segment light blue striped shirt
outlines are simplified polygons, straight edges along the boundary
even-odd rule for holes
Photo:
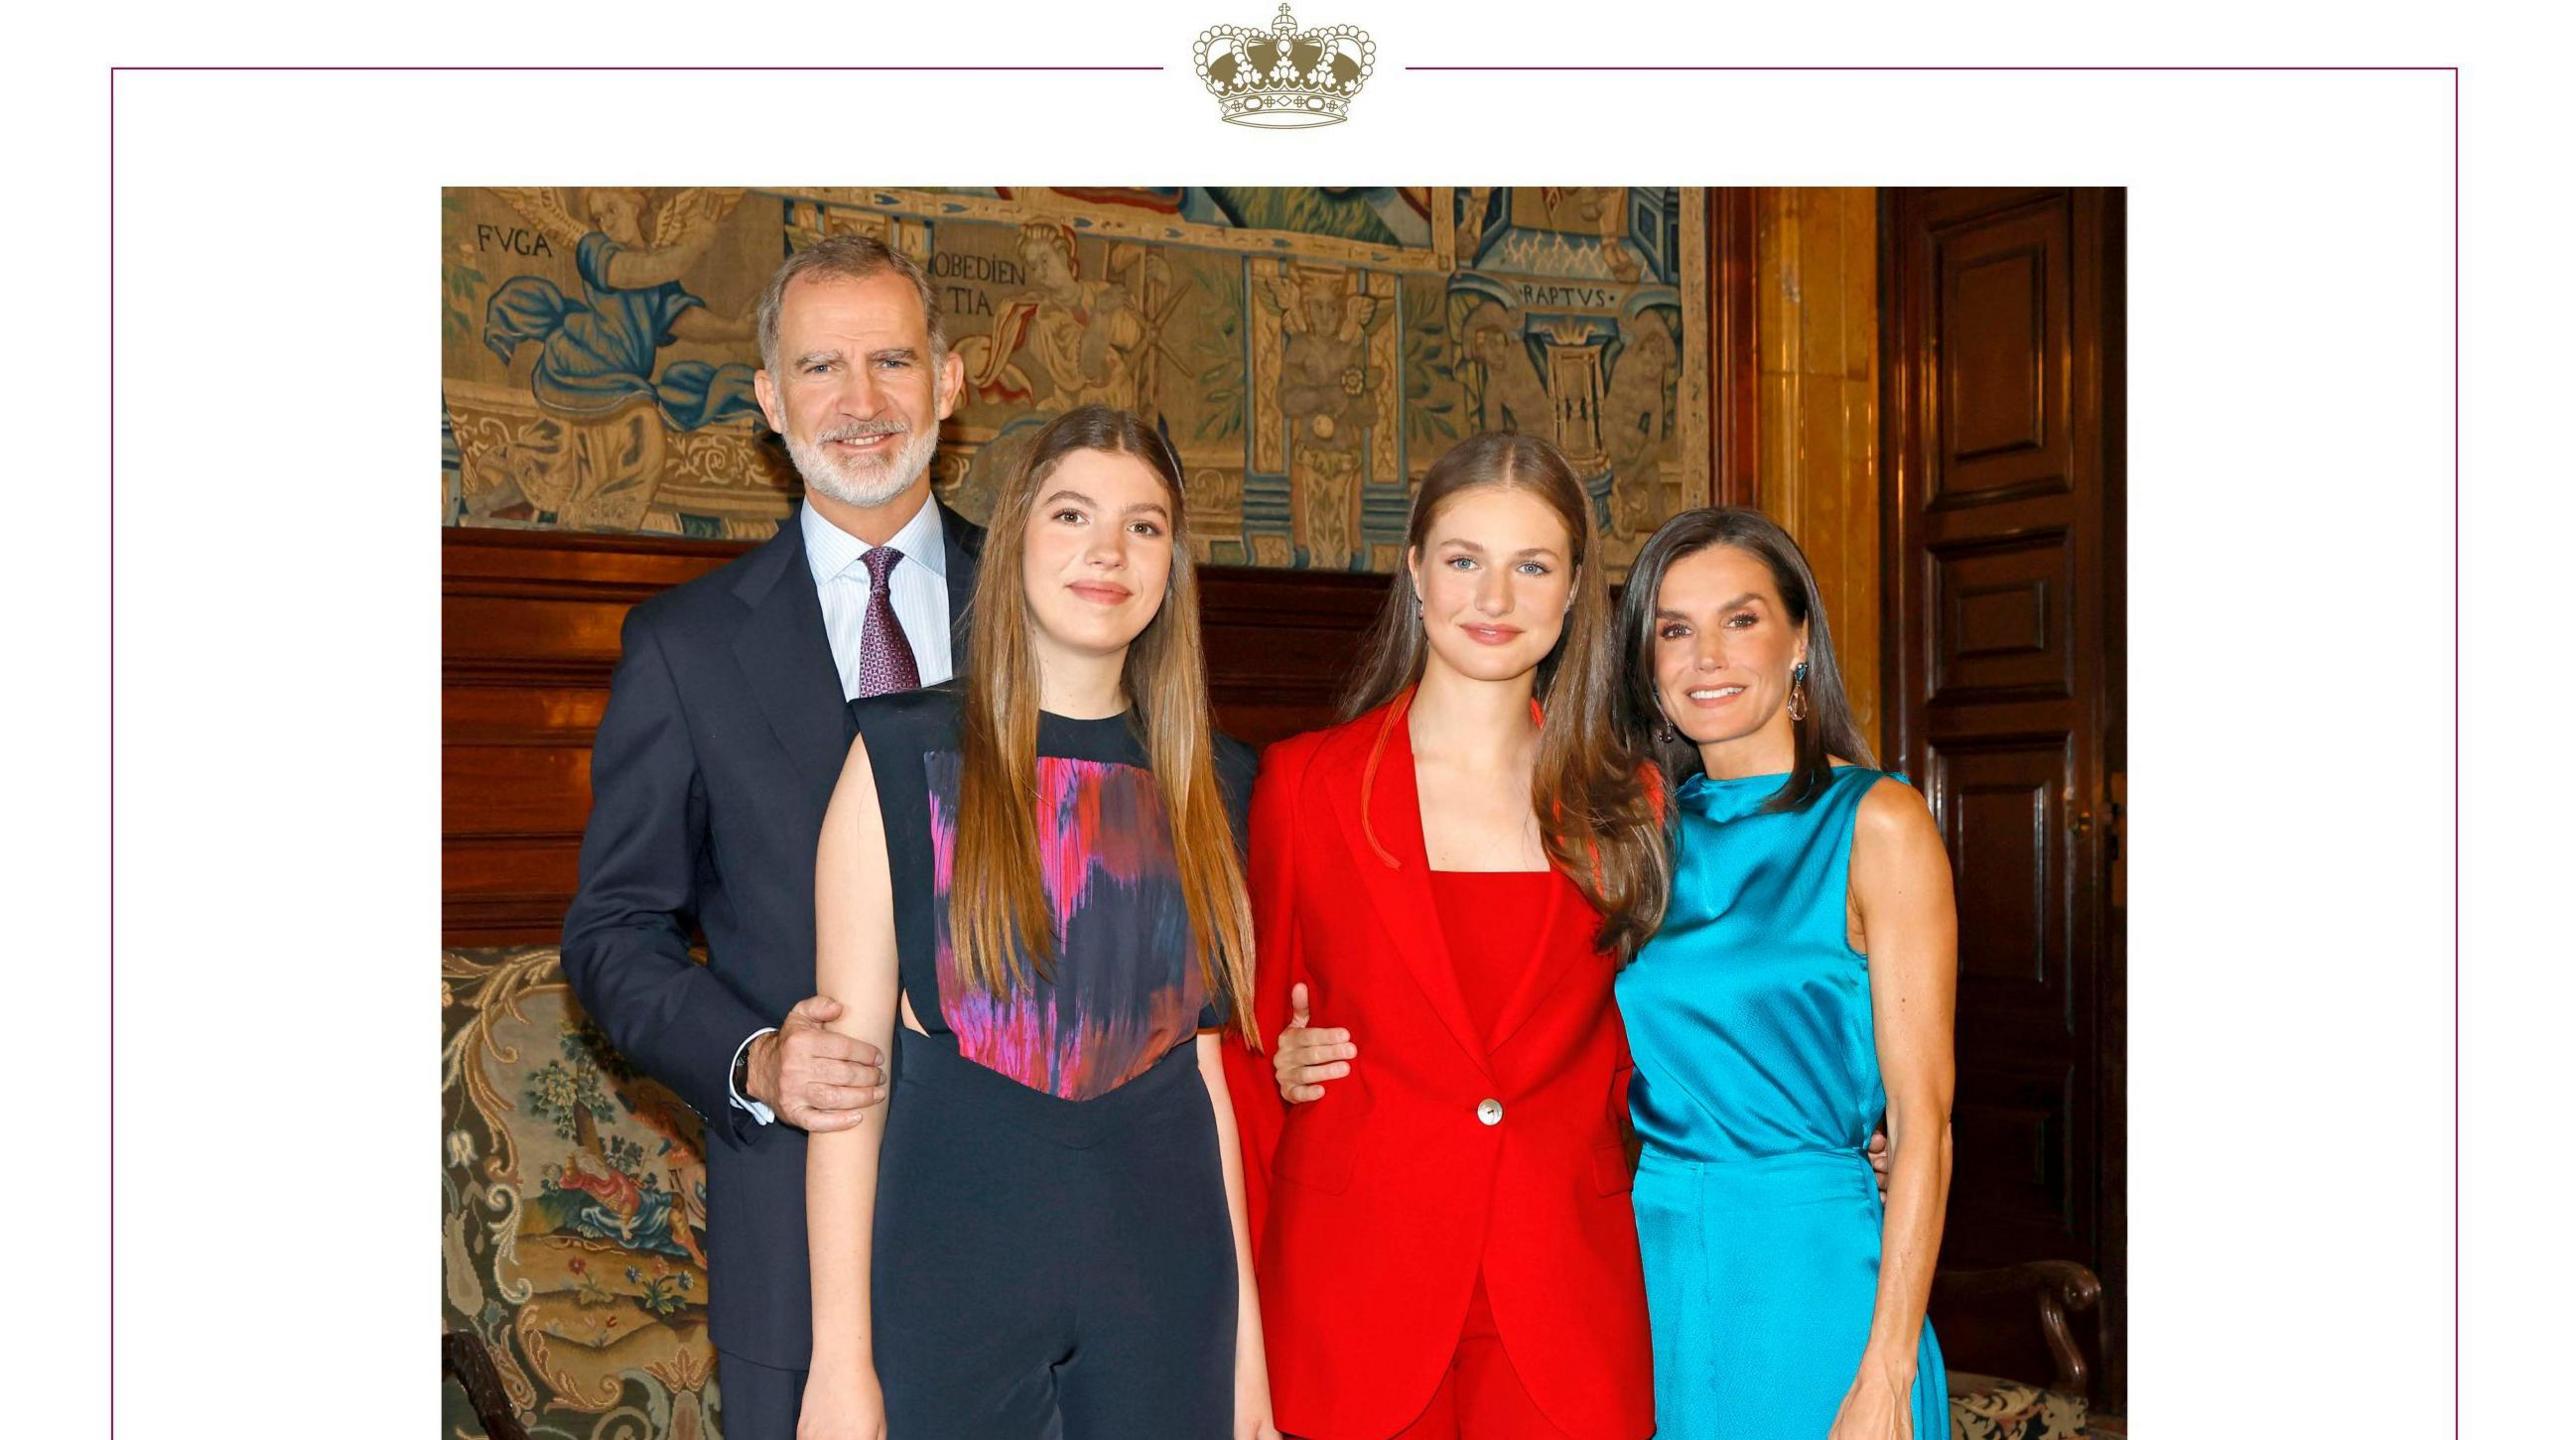
[[[914,518],[886,543],[905,557],[889,575],[890,604],[914,653],[921,685],[930,686],[950,678],[953,669],[944,534],[939,505],[929,498]],[[805,502],[799,512],[804,544],[825,620],[830,647],[847,699],[857,694],[861,664],[861,634],[869,597],[869,572],[861,558],[870,544],[839,529]]]

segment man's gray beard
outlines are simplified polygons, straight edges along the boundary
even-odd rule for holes
[[[878,508],[899,499],[927,471],[938,440],[938,425],[919,436],[911,429],[902,435],[897,460],[884,472],[858,473],[824,453],[824,440],[807,446],[796,437],[785,431],[785,445],[806,486],[839,503],[860,509]]]

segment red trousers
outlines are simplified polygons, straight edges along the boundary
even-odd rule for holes
[[[1527,1393],[1504,1350],[1480,1279],[1450,1368],[1417,1421],[1395,1434],[1394,1440],[1571,1440],[1567,1434],[1549,1421]]]

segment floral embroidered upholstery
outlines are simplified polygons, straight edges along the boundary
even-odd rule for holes
[[[1954,1434],[1964,1440],[2088,1440],[2086,1399],[2027,1384],[1979,1375],[1951,1372],[1948,1379]]]
[[[698,1119],[665,1088],[632,1072],[568,994],[554,946],[443,952],[443,1320],[448,1334],[474,1336],[487,1350],[508,1407],[529,1430],[570,1440],[707,1440],[718,1435],[714,1355],[705,1327],[708,1286],[700,1245],[706,1193]],[[458,1385],[447,1383],[443,1433],[468,1437],[484,1433]]]

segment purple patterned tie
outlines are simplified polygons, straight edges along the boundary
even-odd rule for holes
[[[914,653],[890,603],[889,577],[904,556],[897,550],[884,546],[868,550],[861,558],[871,577],[868,600],[860,638],[861,654],[858,695],[867,696],[918,688],[920,677]]]

